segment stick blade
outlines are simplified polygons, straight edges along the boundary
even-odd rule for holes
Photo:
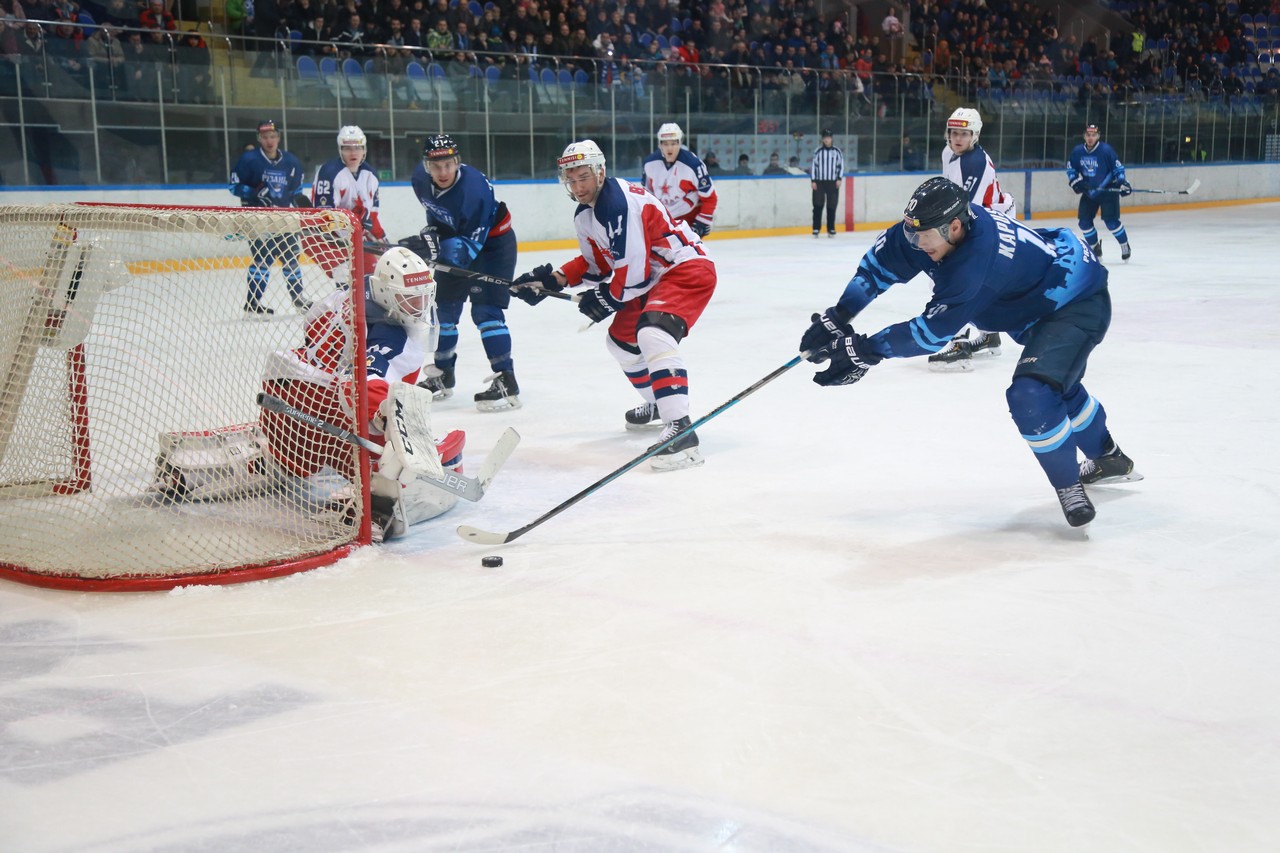
[[[465,540],[480,545],[498,545],[507,543],[512,538],[510,533],[497,533],[486,531],[467,525],[460,525],[457,529],[458,535]]]
[[[483,490],[487,490],[493,479],[519,443],[521,438],[514,428],[508,427],[502,434],[480,467],[477,478]]]
[[[1189,195],[1194,194],[1199,187],[1201,183],[1200,179],[1195,179],[1185,192],[1185,193]]]

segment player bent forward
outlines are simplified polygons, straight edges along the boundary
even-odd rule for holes
[[[970,202],[961,188],[939,176],[920,185],[906,206],[903,221],[886,230],[863,259],[837,304],[814,317],[799,346],[811,362],[831,361],[829,367],[813,376],[823,386],[854,384],[883,359],[926,355],[944,346],[964,323],[1005,332],[1024,347],[1005,396],[1013,419],[1054,488],[1068,523],[1075,528],[1090,523],[1096,511],[1083,486],[1139,478],[1130,459],[1119,450],[1107,427],[1106,409],[1081,384],[1089,354],[1103,340],[1112,316],[1106,270],[1069,229],[1034,229]],[[922,271],[934,281],[933,297],[920,315],[869,335],[855,334],[849,322],[878,295]]]
[[[458,497],[416,477],[442,475],[446,468],[460,474],[465,434],[454,430],[438,442],[433,438],[430,420],[431,392],[415,387],[421,365],[434,348],[437,327],[434,300],[435,285],[430,266],[404,247],[385,252],[366,281],[365,315],[368,407],[365,412],[371,440],[384,446],[382,456],[374,460],[370,485],[375,540],[403,535],[407,526],[439,515],[455,505]],[[353,484],[358,476],[349,444],[286,415],[264,410],[258,422],[202,434],[173,434],[162,451],[159,465],[165,490],[172,496],[192,500],[221,499],[237,493],[274,488],[332,469]],[[350,293],[345,288],[329,295],[306,312],[304,345],[271,354],[263,371],[263,390],[309,415],[336,425],[348,422],[355,397],[354,380],[348,375],[350,346],[354,342]],[[354,522],[355,488],[348,485],[333,495],[327,509],[349,524]]]
[[[547,297],[543,290],[557,291],[569,286],[590,285],[580,296],[579,311],[597,323],[613,317],[605,344],[644,403],[625,414],[628,430],[660,423],[665,427],[659,442],[684,433],[652,458],[651,467],[660,471],[691,467],[703,462],[696,433],[689,430],[688,376],[679,346],[707,306],[716,286],[716,269],[693,230],[683,221],[673,220],[657,198],[639,186],[606,175],[606,160],[596,142],[586,140],[569,144],[558,161],[559,178],[570,196],[578,203],[574,221],[581,254],[558,269],[546,264],[514,280],[516,297],[535,305]]]

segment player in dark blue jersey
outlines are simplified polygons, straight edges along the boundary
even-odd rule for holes
[[[506,204],[496,200],[493,188],[482,172],[462,162],[456,142],[449,134],[435,134],[426,140],[422,163],[415,169],[410,183],[426,214],[427,226],[411,246],[426,259],[510,280],[514,274],[517,252],[517,241]],[[471,318],[480,332],[482,344],[494,372],[488,379],[490,387],[474,396],[479,411],[497,411],[521,406],[512,357],[512,344],[504,313],[510,302],[510,289],[505,286],[477,281],[437,271],[437,302],[440,319],[440,337],[433,364],[422,383],[439,399],[451,396],[455,381],[459,321],[466,301],[471,300]]]
[[[258,148],[244,152],[237,161],[230,175],[229,190],[247,207],[287,208],[293,206],[308,207],[309,200],[299,194],[303,181],[303,167],[295,156],[279,148],[281,136],[275,120],[264,120],[257,127]],[[251,261],[247,276],[248,291],[243,311],[250,315],[270,315],[275,312],[262,302],[269,279],[271,266],[278,258],[282,267],[291,299],[299,312],[304,312],[312,305],[303,294],[303,282],[298,260],[300,248],[296,234],[266,235],[251,242]]]
[[[1024,348],[1006,395],[1012,418],[1055,489],[1068,522],[1073,527],[1089,524],[1096,513],[1083,484],[1139,479],[1131,460],[1118,449],[1107,428],[1105,409],[1081,384],[1089,354],[1104,338],[1112,315],[1105,268],[1075,234],[1066,229],[1034,229],[970,202],[963,190],[941,176],[924,182],[911,197],[902,221],[880,234],[836,305],[814,316],[799,345],[810,361],[832,363],[813,380],[823,386],[853,384],[883,359],[926,355],[940,350],[965,323],[1007,333]],[[868,335],[856,334],[849,323],[864,307],[894,284],[907,281],[922,272],[934,281],[933,295],[921,315]]]
[[[1078,208],[1079,227],[1085,240],[1098,258],[1102,256],[1101,239],[1094,227],[1094,220],[1100,208],[1104,224],[1120,245],[1122,261],[1127,261],[1131,255],[1127,233],[1120,219],[1119,198],[1131,194],[1132,188],[1127,180],[1124,167],[1113,148],[1100,140],[1100,131],[1096,125],[1090,124],[1085,128],[1083,136],[1084,142],[1074,148],[1069,158],[1066,172],[1071,188],[1081,196]]]

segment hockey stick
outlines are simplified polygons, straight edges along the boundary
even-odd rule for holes
[[[513,281],[508,279],[450,265],[435,261],[428,262],[434,269],[446,274],[476,280],[509,288],[513,288]],[[539,292],[549,297],[576,302],[580,301],[580,295],[538,288]]]
[[[1194,194],[1201,184],[1201,180],[1197,179],[1186,189],[1174,191],[1170,190],[1132,188],[1131,193],[1137,193],[1160,194],[1180,194],[1189,195]],[[1105,192],[1120,192],[1119,188],[1107,188]]]
[[[481,466],[480,477],[470,478],[454,472],[437,477],[419,474],[419,479],[468,501],[475,502],[482,498],[489,483],[520,441],[515,429],[507,428]],[[383,448],[362,436],[320,419],[290,405],[279,398],[260,391],[257,396],[257,404],[267,410],[293,418],[333,436],[363,449],[376,456],[381,456]]]
[[[460,525],[456,530],[463,539],[482,545],[496,545],[510,542],[544,523],[657,454],[681,436],[701,426],[800,363],[809,353],[802,353],[689,425],[686,429],[659,443],[524,526],[505,533],[488,532],[468,525]]]

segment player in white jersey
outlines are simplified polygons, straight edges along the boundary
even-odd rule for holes
[[[362,225],[367,239],[383,245],[386,241],[385,231],[379,220],[379,195],[380,183],[376,173],[366,162],[367,137],[359,126],[343,126],[336,137],[340,156],[329,161],[317,168],[312,187],[312,204],[319,208],[335,208],[351,210]],[[325,250],[327,244],[320,238],[304,236],[304,249],[338,284],[349,285],[350,268],[339,253]]]
[[[942,152],[942,175],[965,191],[970,201],[1011,218],[1016,218],[1016,200],[1000,187],[992,159],[978,142],[982,126],[981,115],[976,109],[960,107],[948,118],[946,130],[947,145]],[[995,357],[1001,353],[1001,338],[998,332],[985,332],[970,324],[963,328],[947,347],[928,358],[929,369],[937,371],[971,371],[975,356]]]
[[[718,198],[706,166],[692,151],[682,145],[683,132],[676,123],[665,123],[657,132],[658,149],[647,156],[642,165],[641,184],[660,201],[672,218],[686,222],[699,237],[704,237],[711,231]]]
[[[626,413],[627,429],[664,425],[660,442],[684,433],[652,458],[653,469],[664,471],[701,465],[697,434],[689,429],[688,376],[679,346],[703,312],[716,287],[716,271],[699,238],[684,221],[673,219],[657,198],[638,185],[606,176],[605,157],[596,143],[586,140],[568,145],[558,162],[559,177],[569,195],[578,203],[574,223],[581,254],[554,271],[548,263],[515,279],[516,296],[534,305],[547,297],[542,291],[581,285],[592,286],[580,295],[579,310],[596,323],[613,317],[605,344],[644,403]]]

